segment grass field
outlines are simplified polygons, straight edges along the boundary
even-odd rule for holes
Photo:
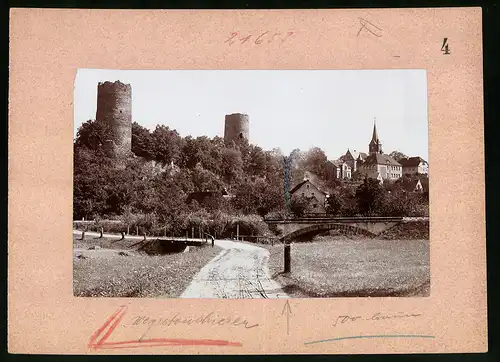
[[[115,239],[102,239],[96,240],[91,237],[83,241],[74,238],[74,258],[73,279],[74,295],[81,297],[178,297],[185,289],[198,271],[222,250],[216,246],[190,247],[189,252],[155,256],[148,255],[143,252],[138,252],[136,247],[129,247],[138,241],[117,241],[119,237]],[[97,246],[97,250],[89,250],[89,248]]]
[[[430,291],[429,248],[429,240],[414,240],[342,239],[327,237],[319,237],[314,242],[306,243],[296,243],[291,245],[291,274],[283,274],[283,245],[260,245],[270,251],[269,269],[274,279],[282,285],[284,291],[292,297],[358,297],[407,296],[428,296]]]

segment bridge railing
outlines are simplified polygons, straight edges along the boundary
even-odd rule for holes
[[[403,221],[405,217],[386,217],[382,216],[378,217],[370,217],[358,216],[348,217],[322,216],[318,216],[314,217],[304,216],[306,217],[294,218],[264,218],[264,222],[287,222],[291,223],[296,222],[302,222],[306,221],[311,222],[317,221],[346,222],[380,222]]]

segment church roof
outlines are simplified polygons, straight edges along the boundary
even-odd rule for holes
[[[369,165],[378,164],[383,165],[387,165],[400,166],[402,165],[388,155],[385,154],[375,153],[366,157],[364,164]]]
[[[372,137],[370,144],[374,144],[372,143],[379,144],[380,142],[380,141],[378,137],[376,126],[376,125],[374,122]]]

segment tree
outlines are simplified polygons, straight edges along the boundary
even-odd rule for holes
[[[223,184],[221,180],[212,172],[203,168],[201,164],[199,164],[192,170],[191,175],[194,191],[202,192],[209,191],[215,191],[217,192],[222,190]]]
[[[327,174],[327,164],[328,160],[326,155],[323,150],[315,146],[306,153],[302,162],[304,170],[309,171],[315,174],[320,178],[325,179]]]
[[[394,150],[388,155],[398,162],[403,159],[406,158],[408,158],[408,156],[401,152],[396,150]]]
[[[358,214],[357,203],[353,190],[349,187],[338,187],[331,192],[328,199],[326,207],[326,212],[331,215],[348,216],[353,216]]]
[[[238,178],[242,174],[243,162],[241,154],[239,150],[231,148],[224,148],[221,150],[222,158],[222,162],[220,170],[221,174],[226,182],[230,184]]]
[[[172,130],[167,126],[157,125],[155,129],[152,134],[152,138],[154,143],[155,155],[155,159],[165,164],[173,162],[177,162],[181,153],[182,147],[182,139],[179,135],[176,130]]]
[[[363,180],[364,176],[359,170],[357,170],[351,173],[351,179],[355,181]]]
[[[246,173],[252,175],[261,176],[265,175],[266,171],[266,162],[267,160],[266,155],[260,147],[251,145],[250,148],[249,156],[246,163],[244,165],[244,169]]]
[[[155,159],[156,155],[155,142],[151,133],[147,128],[141,126],[135,121],[132,125],[132,133],[131,148],[133,153],[138,156],[144,158],[149,161]]]
[[[364,215],[375,215],[381,212],[384,204],[385,191],[377,179],[367,178],[362,185],[359,186],[356,191],[356,198],[360,213]]]
[[[85,147],[92,150],[98,150],[101,146],[105,144],[105,141],[111,138],[111,129],[107,123],[103,122],[98,122],[93,120],[89,120],[83,123],[79,128],[75,140],[75,145],[79,148]]]
[[[297,197],[292,197],[290,204],[290,209],[293,214],[297,217],[299,217],[299,218],[312,211],[311,202],[310,198],[308,198],[304,196],[299,196]]]
[[[284,206],[283,188],[281,184],[259,178],[254,180],[241,180],[235,187],[235,196],[232,201],[233,207],[245,214],[252,214],[256,213],[263,216],[269,212],[285,207]]]

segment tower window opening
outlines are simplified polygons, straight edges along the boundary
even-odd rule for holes
[[[243,137],[243,133],[240,132],[238,137],[240,138],[238,139],[242,139]]]

